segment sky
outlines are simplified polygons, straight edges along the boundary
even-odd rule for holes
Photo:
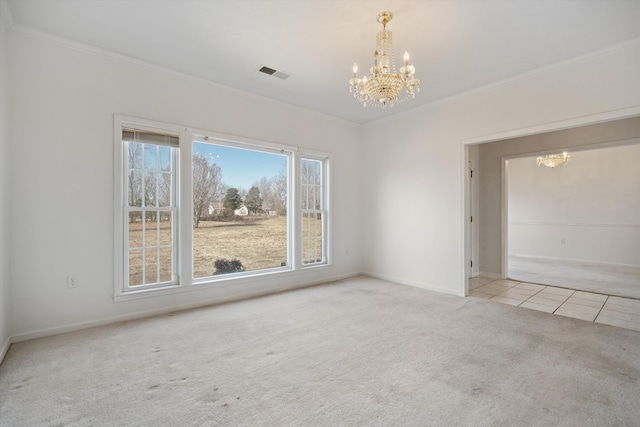
[[[254,183],[264,177],[271,178],[277,175],[286,168],[287,162],[287,156],[278,154],[266,153],[236,148],[228,147],[207,143],[194,142],[193,151],[193,155],[202,155],[209,160],[210,163],[215,163],[221,168],[223,181],[227,186],[248,191]]]

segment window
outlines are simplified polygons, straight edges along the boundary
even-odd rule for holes
[[[177,248],[175,235],[177,211],[175,184],[176,180],[176,154],[179,138],[175,135],[132,128],[122,128],[123,154],[126,158],[124,173],[126,189],[123,213],[127,226],[124,230],[124,240],[126,248],[125,270],[126,272],[124,288],[129,289],[142,286],[177,283],[176,260]]]
[[[224,141],[201,137],[193,141],[193,201],[194,217],[193,240],[193,278],[198,279],[223,274],[271,269],[289,266],[289,228],[287,206],[289,174],[288,167],[291,153],[263,148],[259,150],[236,147]]]
[[[317,160],[304,157],[301,161],[301,189],[302,211],[302,265],[321,264],[326,263],[326,204],[324,179],[324,171],[325,169],[323,160]]]
[[[115,244],[114,253],[116,277],[114,288],[115,300],[152,293],[168,293],[189,287],[233,283],[228,281],[268,273],[280,273],[328,264],[328,158],[325,154],[310,153],[293,147],[222,137],[213,133],[139,119],[116,115],[114,120],[115,144],[114,157],[116,184],[114,193],[115,207]]]

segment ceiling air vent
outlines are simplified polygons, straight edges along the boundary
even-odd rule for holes
[[[282,80],[284,80],[291,76],[290,75],[290,74],[280,71],[274,69],[266,66],[262,66],[258,71],[278,78]]]

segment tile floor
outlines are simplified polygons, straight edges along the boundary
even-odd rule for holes
[[[494,279],[482,277],[469,278],[469,296],[491,300],[503,303],[593,322],[606,324],[640,331],[640,300],[555,287],[501,279]]]

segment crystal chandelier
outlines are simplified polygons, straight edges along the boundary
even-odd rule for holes
[[[559,154],[554,154],[543,156],[537,157],[536,160],[538,167],[542,164],[543,165],[552,168],[563,164],[570,160],[570,155],[566,152]]]
[[[393,17],[392,12],[381,12],[377,17],[377,21],[383,25],[383,30],[378,33],[376,39],[376,49],[374,53],[374,66],[369,69],[369,74],[360,79],[357,75],[358,68],[357,64],[353,64],[353,78],[349,80],[350,90],[354,97],[366,107],[369,103],[382,108],[393,107],[395,103],[401,103],[410,97],[414,98],[419,89],[419,80],[414,78],[415,68],[409,61],[409,55],[405,51],[404,58],[404,66],[396,73],[392,42],[392,32],[386,29],[386,25]],[[404,87],[405,95],[399,98],[401,92]]]

